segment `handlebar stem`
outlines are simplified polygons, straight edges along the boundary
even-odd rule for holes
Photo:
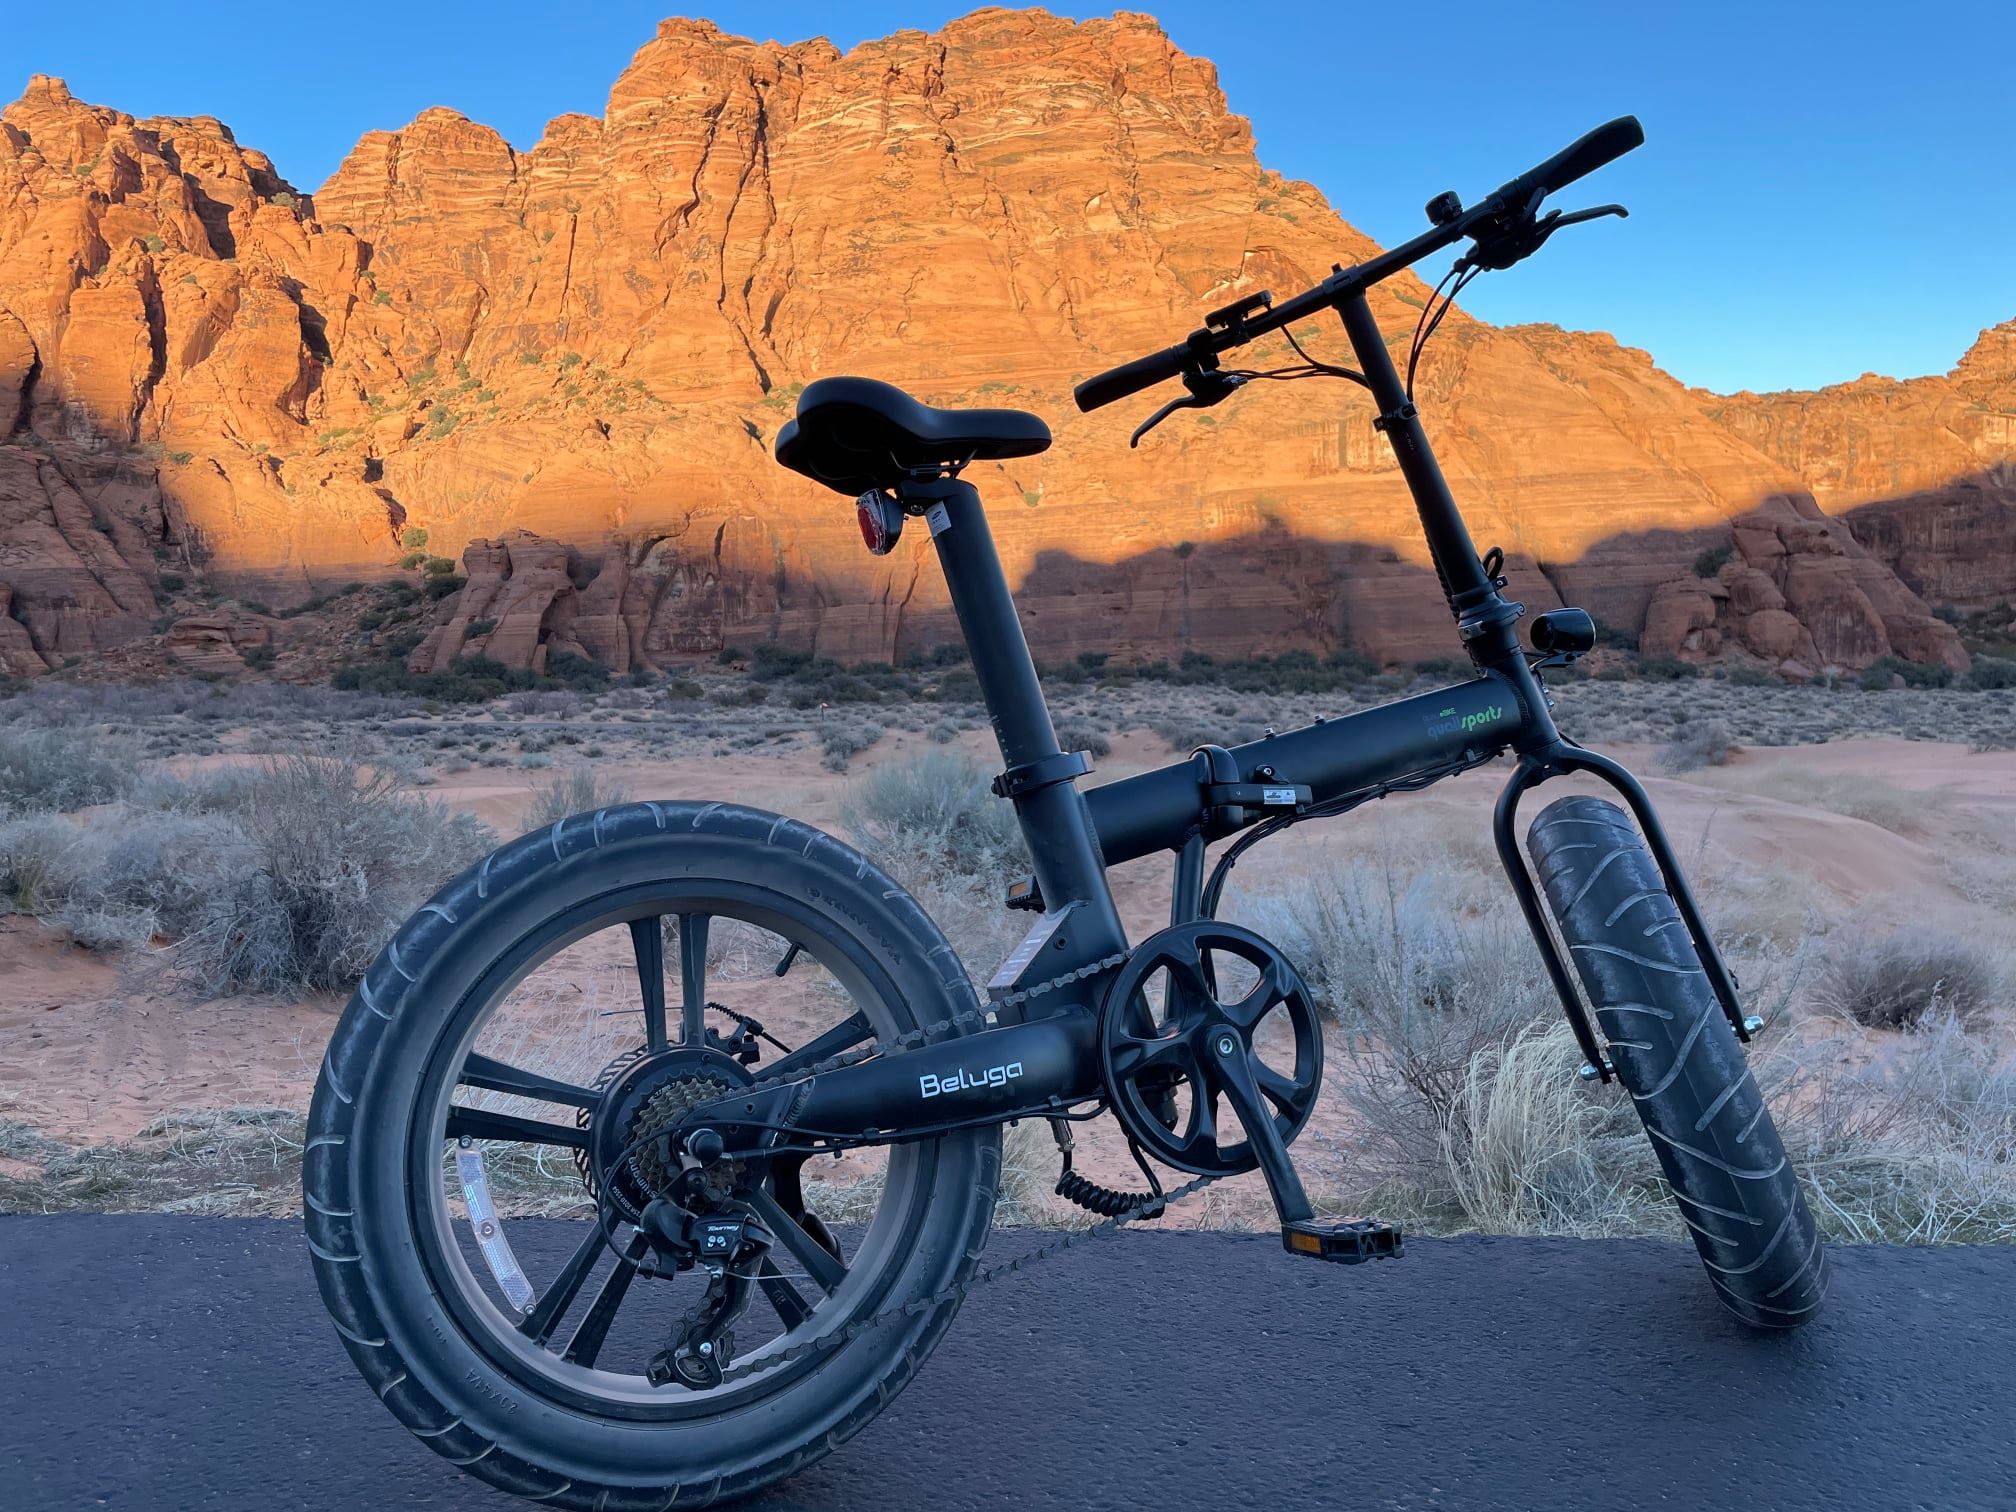
[[[1472,539],[1433,451],[1418,413],[1408,396],[1362,289],[1346,298],[1339,307],[1339,315],[1378,408],[1375,426],[1386,435],[1415,500],[1433,560],[1453,615],[1460,617],[1483,604],[1496,590],[1483,570]]]

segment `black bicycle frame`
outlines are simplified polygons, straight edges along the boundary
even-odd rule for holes
[[[1471,681],[1231,748],[1205,747],[1188,760],[1081,793],[1073,780],[1090,769],[1082,755],[1061,750],[981,502],[973,486],[957,476],[913,480],[898,491],[906,508],[927,520],[1006,767],[994,788],[1014,803],[1035,874],[1010,900],[1044,915],[990,984],[999,1027],[703,1106],[693,1117],[727,1127],[732,1148],[756,1149],[769,1137],[895,1143],[941,1131],[948,1124],[1053,1114],[1101,1095],[1093,1026],[1108,964],[1128,949],[1105,869],[1162,850],[1176,854],[1172,921],[1198,917],[1205,845],[1296,805],[1306,809],[1423,785],[1510,752],[1517,762],[1494,811],[1494,841],[1545,967],[1590,1066],[1605,1081],[1611,1074],[1514,832],[1519,803],[1534,786],[1556,776],[1584,772],[1614,787],[1634,814],[1731,1024],[1748,1040],[1733,980],[1706,929],[1671,844],[1641,784],[1618,763],[1566,740],[1556,728],[1543,684],[1515,629],[1525,607],[1506,599],[1476,549],[1359,284],[1336,306],[1419,514],[1459,638],[1479,674]]]

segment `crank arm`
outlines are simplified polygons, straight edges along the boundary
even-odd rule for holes
[[[1197,1052],[1206,1080],[1225,1096],[1247,1136],[1283,1225],[1308,1220],[1314,1212],[1276,1125],[1274,1112],[1261,1091],[1252,1070],[1252,1057],[1238,1035],[1228,1025],[1213,1029]]]
[[[784,1083],[759,1085],[695,1106],[679,1121],[682,1132],[712,1129],[721,1135],[725,1159],[761,1158],[770,1146],[813,1140],[850,1145],[901,1143],[942,1133],[947,1125],[1043,1116],[1098,1095],[1100,1086],[1095,1049],[1096,1022],[1091,1012],[1075,1008],[1056,1016],[982,1031]]]

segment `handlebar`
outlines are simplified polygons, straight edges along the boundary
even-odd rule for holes
[[[1180,375],[1191,356],[1190,349],[1186,344],[1166,349],[1115,367],[1076,386],[1074,395],[1081,411],[1089,411]]]
[[[1643,128],[1634,116],[1623,116],[1600,126],[1552,157],[1502,186],[1476,205],[1415,238],[1348,269],[1341,269],[1316,287],[1251,318],[1240,315],[1223,324],[1210,324],[1192,333],[1186,341],[1099,373],[1075,387],[1074,398],[1081,411],[1089,412],[1197,368],[1215,367],[1218,354],[1329,308],[1458,241],[1515,225],[1533,213],[1542,198],[1593,172],[1644,143]]]
[[[1623,116],[1595,129],[1541,164],[1505,184],[1493,195],[1508,209],[1516,212],[1524,208],[1536,190],[1544,197],[1597,170],[1644,143],[1642,124],[1633,116]]]

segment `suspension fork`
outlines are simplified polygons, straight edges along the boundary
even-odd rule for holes
[[[1499,856],[1588,1065],[1607,1083],[1614,1069],[1600,1051],[1589,1016],[1542,907],[1538,887],[1515,833],[1518,806],[1526,793],[1548,779],[1580,771],[1601,779],[1624,799],[1638,825],[1690,937],[1715,996],[1740,1041],[1748,1043],[1751,1037],[1737,994],[1737,984],[1709,932],[1669,838],[1643,785],[1618,762],[1558,737],[1550,745],[1525,752],[1501,792],[1494,812],[1494,837]]]

